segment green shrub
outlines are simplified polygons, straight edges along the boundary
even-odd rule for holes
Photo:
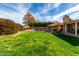
[[[0,18],[0,35],[2,35],[6,34],[4,35],[11,34],[18,32],[20,29],[21,31],[23,27],[21,25],[14,22],[12,20]]]

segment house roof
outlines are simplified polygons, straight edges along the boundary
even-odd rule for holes
[[[57,26],[65,24],[57,21],[56,21],[52,24],[47,25],[50,26]],[[79,22],[79,19],[75,20],[72,20],[66,23],[68,24],[72,23]]]
[[[78,22],[79,22],[79,19],[75,20],[71,20],[70,22],[67,22],[67,24]]]
[[[54,24],[50,24],[47,26],[56,26],[63,25],[63,23],[59,22],[55,22]]]

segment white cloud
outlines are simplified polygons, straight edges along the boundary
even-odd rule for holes
[[[55,7],[59,7],[62,3],[55,3],[54,5]]]
[[[35,13],[36,18],[40,20],[44,20],[45,19],[49,21],[52,17],[52,16],[47,15],[49,16],[46,15],[50,13],[47,11],[49,11],[55,8],[57,8],[63,3],[47,3],[49,4],[45,4],[44,7],[40,8],[42,10],[39,12]],[[44,15],[46,16],[40,16],[41,14]]]
[[[79,19],[79,11],[75,12],[69,15],[71,19],[72,18],[74,20]]]
[[[5,8],[5,7],[9,7],[5,9],[11,10],[13,11],[12,9],[13,9],[17,11],[17,8],[18,6],[17,5],[15,6],[11,4],[8,4],[8,3],[2,3],[1,5],[3,5],[3,7]],[[11,7],[12,9],[10,9]],[[9,9],[8,9],[9,8]]]
[[[7,6],[16,10],[16,12],[18,12],[22,14],[24,14],[28,12],[28,9],[30,9],[32,5],[31,3],[26,3],[28,4],[22,3],[17,3],[19,4],[15,4],[17,5],[15,6],[11,4],[1,4]]]
[[[0,18],[7,18],[19,23],[21,23],[22,25],[24,14],[26,14],[28,10],[31,7],[31,4],[24,5],[24,4],[17,4],[17,6],[13,6],[9,4],[3,4],[5,8],[5,6],[8,6],[8,7],[15,9],[15,10],[9,11],[9,9],[8,8],[6,10],[2,10],[0,9]],[[15,11],[16,10],[16,11]]]
[[[60,17],[64,16],[64,15],[73,13],[74,12],[79,11],[79,4],[77,5],[76,6],[69,9],[63,12],[62,12],[59,14],[55,16],[53,16],[53,19],[60,19]],[[74,16],[76,16],[75,14]]]
[[[41,10],[42,11],[38,13],[44,13],[49,11],[60,6],[62,3],[47,3],[49,4],[45,4],[44,7],[40,8]]]
[[[22,24],[22,21],[23,15],[19,13],[15,12],[9,12],[2,10],[0,10],[0,18],[5,18],[10,19],[14,21]]]
[[[18,4],[18,8],[17,8],[20,13],[25,14],[30,10],[27,9],[30,9],[32,5],[31,3],[24,4],[22,3],[23,4]]]

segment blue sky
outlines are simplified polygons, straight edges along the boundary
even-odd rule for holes
[[[32,13],[33,15],[36,19],[37,20],[44,22],[47,21],[45,22],[52,21],[50,22],[54,21],[58,21],[62,22],[63,18],[64,15],[68,15],[74,20],[79,19],[79,4],[77,3],[32,3],[34,4],[30,3],[13,3],[15,4],[9,3],[10,4],[5,3],[1,3],[0,6],[0,18],[7,18],[12,20],[18,23],[21,23],[22,25],[24,15],[28,12]]]

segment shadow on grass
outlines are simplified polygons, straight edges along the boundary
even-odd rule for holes
[[[79,38],[75,37],[62,34],[57,34],[53,33],[54,35],[58,37],[67,42],[74,46],[79,46]]]

